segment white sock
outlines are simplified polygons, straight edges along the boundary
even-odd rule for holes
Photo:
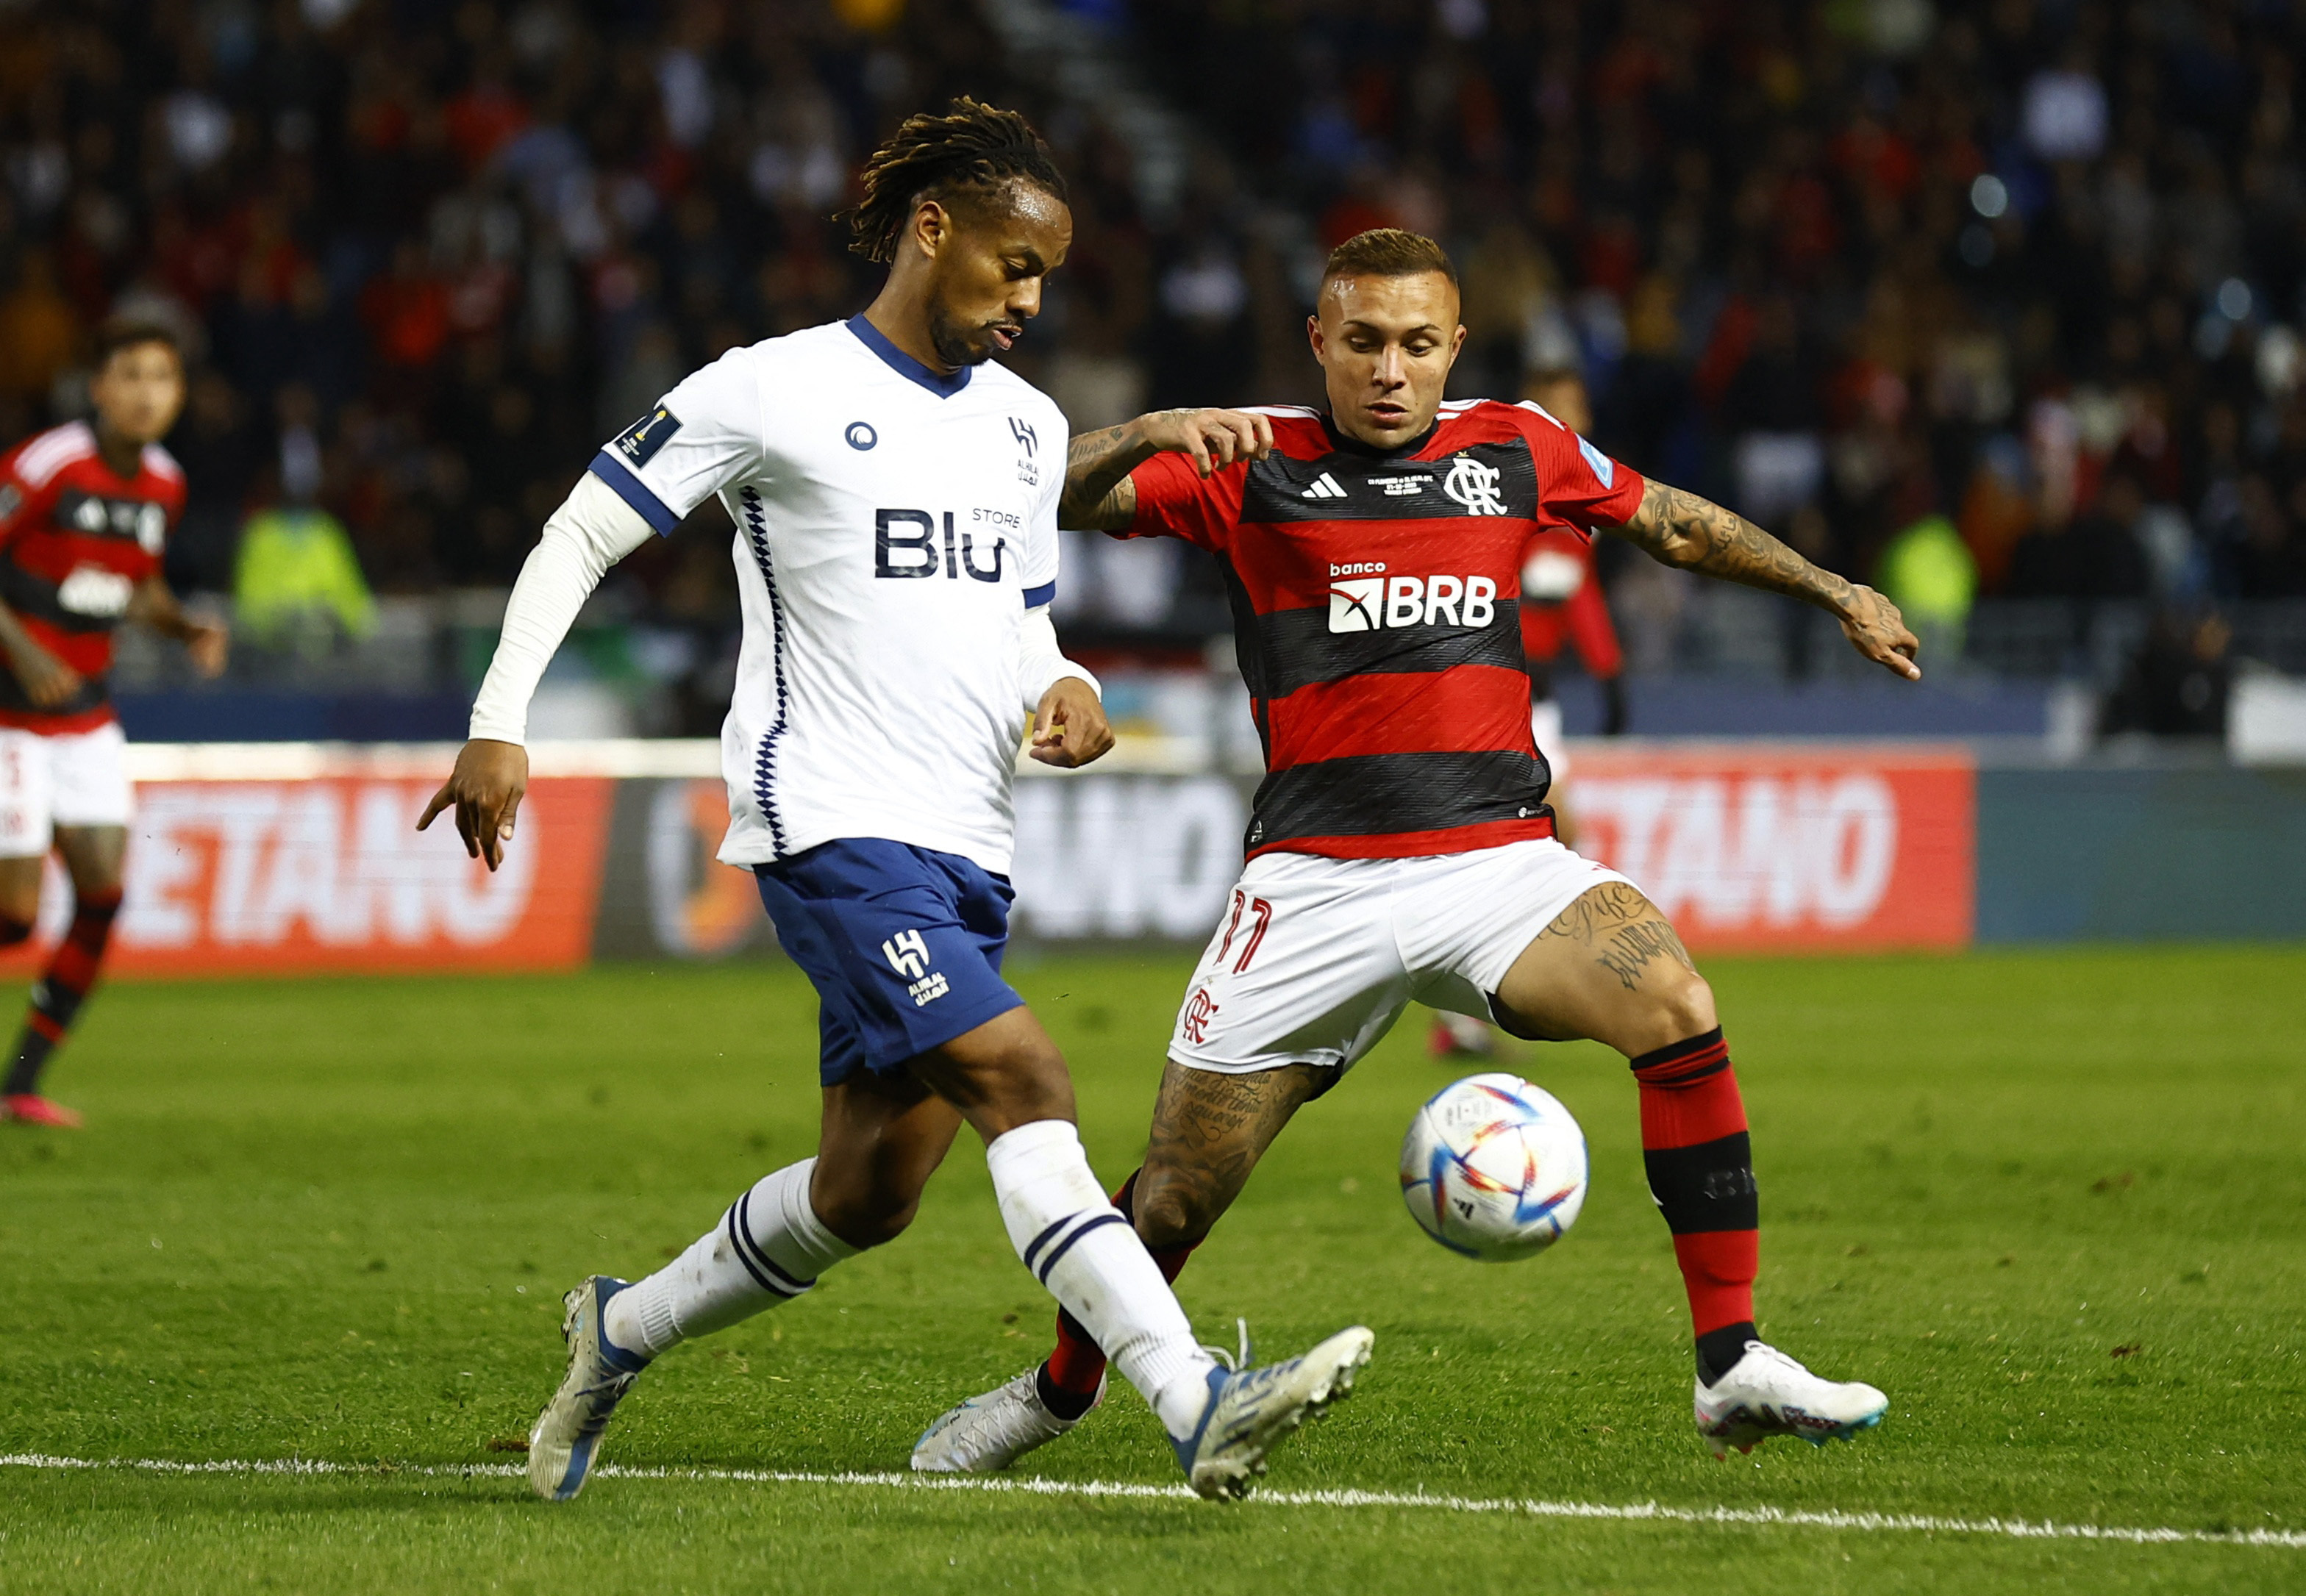
[[[859,1250],[833,1235],[815,1215],[807,1193],[816,1159],[810,1158],[767,1175],[734,1202],[717,1226],[693,1243],[673,1262],[613,1296],[603,1311],[603,1327],[613,1345],[651,1359],[682,1340],[718,1331],[810,1289],[819,1273]]]
[[[1092,1174],[1073,1124],[1051,1119],[1017,1127],[989,1143],[987,1159],[1003,1218],[1019,1256],[1105,1351],[1113,1366],[1147,1398],[1173,1437],[1191,1434],[1208,1403],[1207,1375],[1214,1361],[1195,1342],[1188,1319],[1129,1222],[1113,1207]]]

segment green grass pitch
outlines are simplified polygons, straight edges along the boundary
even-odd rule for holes
[[[57,1076],[90,1131],[0,1133],[0,1453],[91,1459],[329,1460],[352,1468],[311,1477],[0,1466],[0,1590],[1741,1591],[2306,1589],[2306,1548],[2210,1541],[2142,1544],[1792,1524],[1584,1520],[1411,1506],[1244,1503],[679,1477],[598,1478],[575,1505],[542,1505],[500,1467],[558,1375],[557,1298],[583,1272],[644,1273],[701,1231],[748,1182],[814,1144],[814,999],[789,969],[602,970],[565,978],[118,986],[102,995]],[[1415,1017],[1289,1132],[1180,1285],[1206,1338],[1230,1343],[1238,1315],[1277,1353],[1359,1319],[1378,1331],[1377,1355],[1354,1398],[1277,1454],[1268,1489],[1909,1515],[2217,1532],[2306,1531],[2306,1079],[2298,1037],[2306,952],[2269,949],[2100,951],[1879,960],[1716,962],[1713,975],[1752,1115],[1764,1199],[1763,1328],[1798,1357],[1892,1394],[1882,1430],[1823,1452],[1783,1441],[1717,1464],[1692,1433],[1684,1307],[1669,1247],[1641,1180],[1632,1082],[1599,1047],[1527,1048],[1516,1064],[1570,1104],[1591,1139],[1594,1188],[1576,1230],[1539,1260],[1478,1267],[1433,1247],[1400,1208],[1393,1160],[1412,1106],[1443,1082]],[[1018,1372],[1043,1350],[1051,1309],[1004,1243],[978,1147],[964,1139],[903,1240],[831,1274],[815,1295],[661,1361],[618,1418],[604,1455],[619,1465],[835,1472],[901,1469],[914,1435],[948,1402]],[[1075,1064],[1091,1156],[1109,1181],[1132,1165],[1185,963],[1052,958],[1015,973]],[[1055,1481],[1171,1483],[1174,1469],[1144,1404],[1126,1391],[1026,1471]]]

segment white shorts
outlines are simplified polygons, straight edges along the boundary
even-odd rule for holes
[[[1350,1067],[1383,1037],[1412,999],[1437,1008],[1490,1019],[1490,1000],[1521,952],[1573,901],[1597,885],[1627,879],[1546,838],[1448,856],[1390,859],[1338,859],[1276,851],[1250,861],[1194,975],[1174,1032],[1168,1056],[1183,1066],[1223,1072],[1251,1072],[1301,1063]]]
[[[127,825],[132,813],[131,788],[124,763],[124,736],[116,721],[81,732],[48,736],[17,728],[0,727],[0,858],[38,858],[49,852],[55,827]]]

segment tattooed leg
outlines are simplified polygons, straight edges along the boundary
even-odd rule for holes
[[[1240,1075],[1190,1068],[1168,1062],[1155,1109],[1149,1149],[1134,1189],[1135,1226],[1149,1248],[1159,1250],[1196,1246],[1241,1192],[1263,1153],[1299,1107],[1335,1082],[1336,1068],[1299,1063]]]
[[[1576,900],[1532,942],[1509,970],[1493,1000],[1501,1024],[1514,1034],[1538,1040],[1598,1039],[1634,1057],[1709,1030],[1716,1024],[1712,994],[1669,921],[1638,890],[1625,883],[1599,885]]]

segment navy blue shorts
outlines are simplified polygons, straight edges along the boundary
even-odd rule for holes
[[[1008,934],[1007,913],[1014,894],[1009,882],[960,857],[884,840],[844,838],[822,844],[790,858],[755,867],[761,895],[784,951],[808,975],[820,998],[821,1081],[837,1085],[860,1071],[895,1071],[907,1062],[1023,1003],[999,974]]]

